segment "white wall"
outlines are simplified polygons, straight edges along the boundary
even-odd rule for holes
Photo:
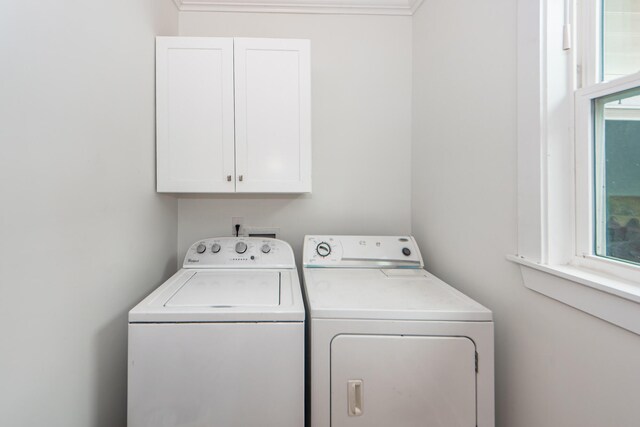
[[[0,256],[0,426],[50,426],[73,427],[126,425],[127,311],[175,269],[175,245],[177,233],[177,200],[155,194],[154,91],[154,35],[177,33],[177,12],[170,0],[138,0],[82,1],[62,0],[0,3]]]
[[[312,127],[313,191],[310,195],[206,196],[181,197],[179,202],[178,260],[180,264],[189,244],[204,237],[231,234],[233,216],[242,216],[248,225],[280,227],[280,237],[292,244],[299,258],[303,235],[308,234],[327,233],[338,234],[406,234],[410,229],[411,61],[411,17],[352,16],[287,14],[254,14],[185,12],[180,14],[180,34],[191,36],[218,36],[307,38],[311,40],[312,57]]]
[[[505,260],[505,255],[517,253],[516,195],[516,17],[515,2],[504,0],[481,2],[470,0],[426,0],[413,19],[413,97],[412,230],[420,245],[428,268],[445,280],[493,310],[496,323],[497,427],[626,427],[638,425],[640,407],[637,403],[640,391],[640,337],[526,289],[523,285],[518,266]]]

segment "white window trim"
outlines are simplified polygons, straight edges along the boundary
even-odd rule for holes
[[[599,70],[584,69],[579,82],[573,71],[575,60],[573,50],[563,50],[563,33],[566,28],[565,13],[571,13],[571,8],[560,2],[548,0],[518,0],[518,81],[517,85],[518,155],[518,253],[506,257],[521,265],[524,283],[526,287],[636,333],[640,335],[640,273],[637,267],[584,254],[590,238],[575,230],[585,230],[584,221],[589,221],[592,211],[584,197],[579,197],[577,193],[588,194],[589,182],[585,182],[585,173],[590,177],[584,150],[576,149],[579,144],[574,144],[574,106],[582,112],[600,90],[637,81],[640,75],[627,77],[596,88],[581,89],[574,99],[574,88],[594,80]],[[584,132],[592,132],[581,119],[576,136],[584,139]],[[593,58],[595,49],[585,49],[580,56]],[[585,9],[587,16],[598,11]],[[592,27],[586,34],[597,34]]]

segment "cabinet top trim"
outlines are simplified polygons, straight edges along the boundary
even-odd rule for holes
[[[268,0],[173,0],[180,11],[236,12],[289,13],[324,14],[348,14],[371,15],[390,15],[409,16],[413,14],[424,0],[280,0],[276,1]]]

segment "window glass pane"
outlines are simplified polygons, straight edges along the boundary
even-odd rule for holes
[[[603,50],[602,60],[603,74],[603,79],[607,81],[640,71],[640,0],[602,0],[603,18],[603,38],[602,42]]]
[[[595,169],[596,255],[609,257],[640,264],[640,89],[634,89],[595,100]]]

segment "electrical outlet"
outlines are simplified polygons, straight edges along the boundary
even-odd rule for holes
[[[244,218],[242,217],[232,217],[232,236],[236,236],[236,225],[240,224],[240,228],[238,233],[239,237],[244,235],[244,229],[243,224],[244,226]]]

